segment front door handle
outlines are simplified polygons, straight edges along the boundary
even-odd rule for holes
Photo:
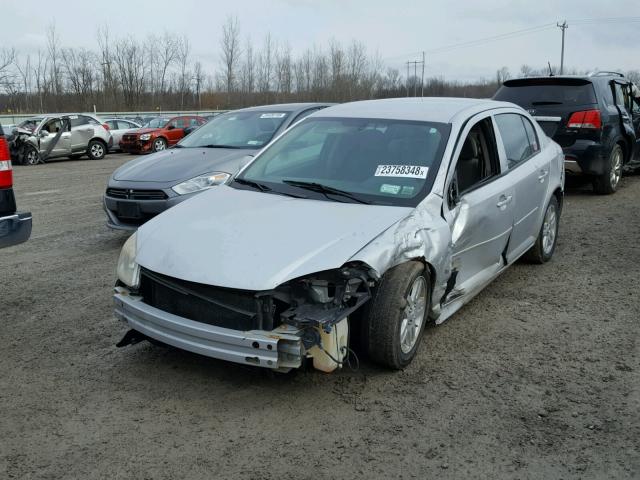
[[[512,195],[500,195],[499,200],[496,205],[499,209],[504,210],[509,203],[510,203],[512,199]]]
[[[549,171],[545,169],[541,169],[543,170],[540,170],[540,175],[539,173],[538,180],[541,182],[539,183],[543,183],[545,179],[549,172]]]

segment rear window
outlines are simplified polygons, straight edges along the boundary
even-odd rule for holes
[[[534,81],[521,80],[517,81],[507,81],[498,91],[494,97],[495,100],[505,101],[514,103],[524,108],[542,106],[562,105],[569,106],[585,105],[597,103],[593,86],[590,82],[582,80],[568,80],[558,81],[551,78]]]

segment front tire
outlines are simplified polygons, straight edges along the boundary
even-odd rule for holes
[[[612,194],[617,190],[622,174],[624,156],[622,148],[618,143],[613,148],[611,152],[606,166],[605,171],[602,175],[596,177],[593,182],[594,191],[599,194]]]
[[[541,228],[535,243],[533,247],[525,253],[524,258],[532,263],[541,264],[548,262],[552,257],[556,247],[560,213],[558,201],[555,195],[553,195],[547,207]]]
[[[41,162],[41,158],[39,153],[37,149],[30,146],[25,149],[22,159],[22,164],[31,166],[36,165]]]
[[[153,152],[156,152],[164,150],[167,148],[167,143],[165,139],[163,138],[158,138],[154,140],[153,145]]]
[[[103,159],[106,153],[106,145],[102,142],[98,140],[91,140],[88,145],[87,153],[90,159],[95,160],[99,160]]]
[[[431,287],[429,271],[419,261],[411,261],[392,268],[383,277],[366,309],[366,313],[363,319],[366,325],[366,343],[369,356],[375,362],[393,369],[402,369],[412,361],[418,349],[430,308],[431,298]]]

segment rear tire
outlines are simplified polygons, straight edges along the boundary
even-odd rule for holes
[[[617,189],[621,177],[624,158],[624,154],[622,148],[619,144],[616,144],[611,151],[604,173],[593,180],[593,187],[595,192],[599,194],[613,194]]]
[[[555,195],[553,195],[547,207],[541,228],[539,234],[533,247],[524,254],[524,259],[532,263],[541,264],[548,262],[552,257],[556,247],[560,213],[558,201]]]
[[[431,296],[431,285],[429,272],[420,261],[411,261],[391,268],[383,277],[366,309],[364,317],[366,342],[369,356],[374,362],[393,369],[402,369],[412,361],[418,349],[424,330],[430,308]]]
[[[99,140],[91,140],[88,145],[87,154],[91,160],[99,160],[103,159],[106,153],[107,146],[101,141]]]

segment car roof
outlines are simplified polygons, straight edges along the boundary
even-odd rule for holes
[[[235,110],[236,111],[267,111],[271,112],[275,111],[286,112],[296,112],[301,110],[305,110],[310,108],[321,107],[329,107],[336,104],[330,103],[313,103],[292,103],[276,104],[256,106]]]
[[[342,104],[330,107],[314,113],[313,117],[338,117],[361,118],[373,118],[435,122],[442,123],[453,123],[457,116],[469,117],[486,110],[504,107],[517,108],[514,104],[486,99],[456,98],[443,97],[413,97],[409,98],[400,98],[360,101]]]

